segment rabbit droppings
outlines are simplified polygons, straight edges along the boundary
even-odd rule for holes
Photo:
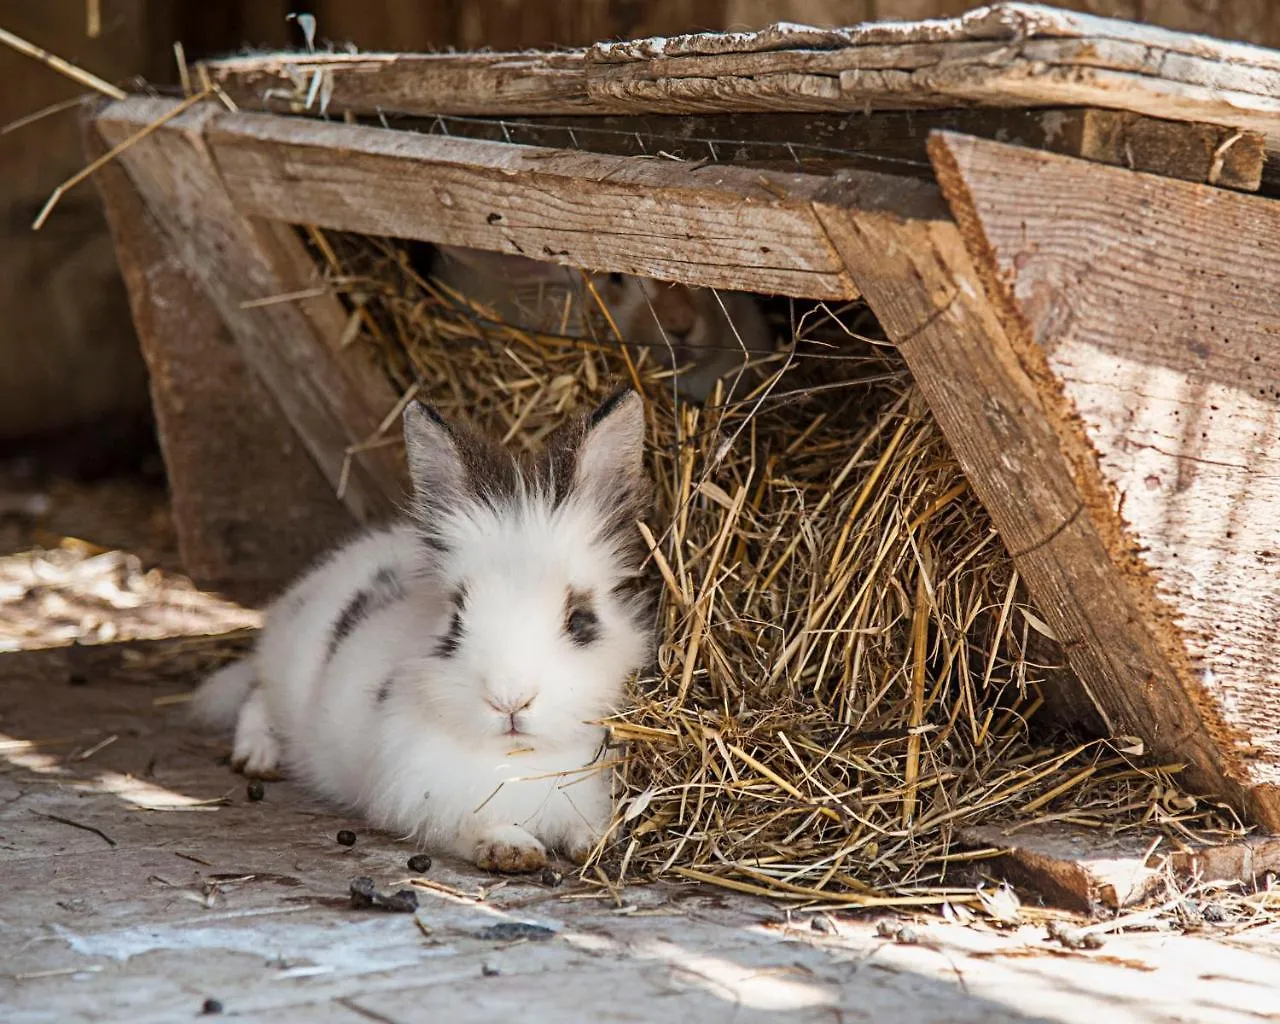
[[[644,411],[639,394],[624,389],[587,416],[560,427],[538,459],[524,460],[415,401],[403,416],[414,498],[411,522],[362,535],[307,573],[269,609],[263,634],[251,656],[212,675],[194,694],[193,716],[205,725],[235,725],[233,763],[249,775],[268,775],[282,766],[321,793],[385,828],[472,861],[483,869],[513,872],[540,870],[552,848],[581,863],[608,825],[612,807],[600,719],[619,708],[627,679],[650,657],[649,606],[640,581],[643,550],[635,523],[648,511],[651,491],[643,463]]]
[[[660,366],[676,369],[676,388],[685,397],[701,403],[711,397],[717,382],[723,378],[726,397],[740,390],[749,375],[740,372],[748,361],[773,351],[773,337],[756,298],[741,292],[717,292],[617,273],[590,275],[624,342],[647,350]],[[494,311],[504,323],[528,330],[573,334],[581,321],[582,284],[575,269],[519,256],[439,245],[429,273],[466,298]]]

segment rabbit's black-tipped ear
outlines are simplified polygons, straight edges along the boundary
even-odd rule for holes
[[[465,489],[465,470],[460,454],[457,436],[454,430],[435,408],[418,401],[411,401],[404,410],[403,421],[408,466],[415,493],[420,503],[432,506],[447,504]]]
[[[616,392],[603,402],[586,420],[585,433],[579,446],[576,473],[576,484],[601,496],[612,494],[620,501],[625,501],[629,495],[645,490],[644,455],[645,420],[643,403],[638,393],[629,387]]]

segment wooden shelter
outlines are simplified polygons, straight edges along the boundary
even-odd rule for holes
[[[383,376],[342,347],[350,315],[320,283],[292,223],[517,253],[570,265],[700,285],[816,299],[864,297],[902,353],[1075,673],[1059,698],[1165,761],[1187,762],[1194,785],[1227,801],[1269,832],[1280,832],[1280,679],[1274,622],[1280,602],[1280,371],[1276,152],[1280,150],[1280,53],[1025,4],[1000,4],[955,19],[817,30],[794,25],[523,54],[268,54],[200,64],[187,99],[134,96],[95,110],[86,135],[94,155],[125,147],[99,174],[152,378],[184,556],[196,577],[247,594],[275,586],[352,520],[378,519],[397,505],[404,471],[392,451],[367,444],[398,399]]]

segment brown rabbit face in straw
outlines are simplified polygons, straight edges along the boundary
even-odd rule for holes
[[[758,304],[750,295],[681,285],[614,272],[588,276],[624,342],[644,351],[661,366],[677,370],[677,386],[683,395],[701,402],[711,395],[719,378],[731,390],[740,369],[750,360],[772,350],[772,337]],[[527,329],[579,336],[587,333],[583,316],[595,314],[595,304],[577,270],[516,256],[441,246],[433,271],[436,277],[463,295],[497,312],[509,324]]]

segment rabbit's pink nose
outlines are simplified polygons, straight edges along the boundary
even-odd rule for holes
[[[536,695],[527,697],[522,696],[501,698],[495,697],[485,697],[486,704],[498,713],[505,716],[514,716],[529,709],[536,698]]]

